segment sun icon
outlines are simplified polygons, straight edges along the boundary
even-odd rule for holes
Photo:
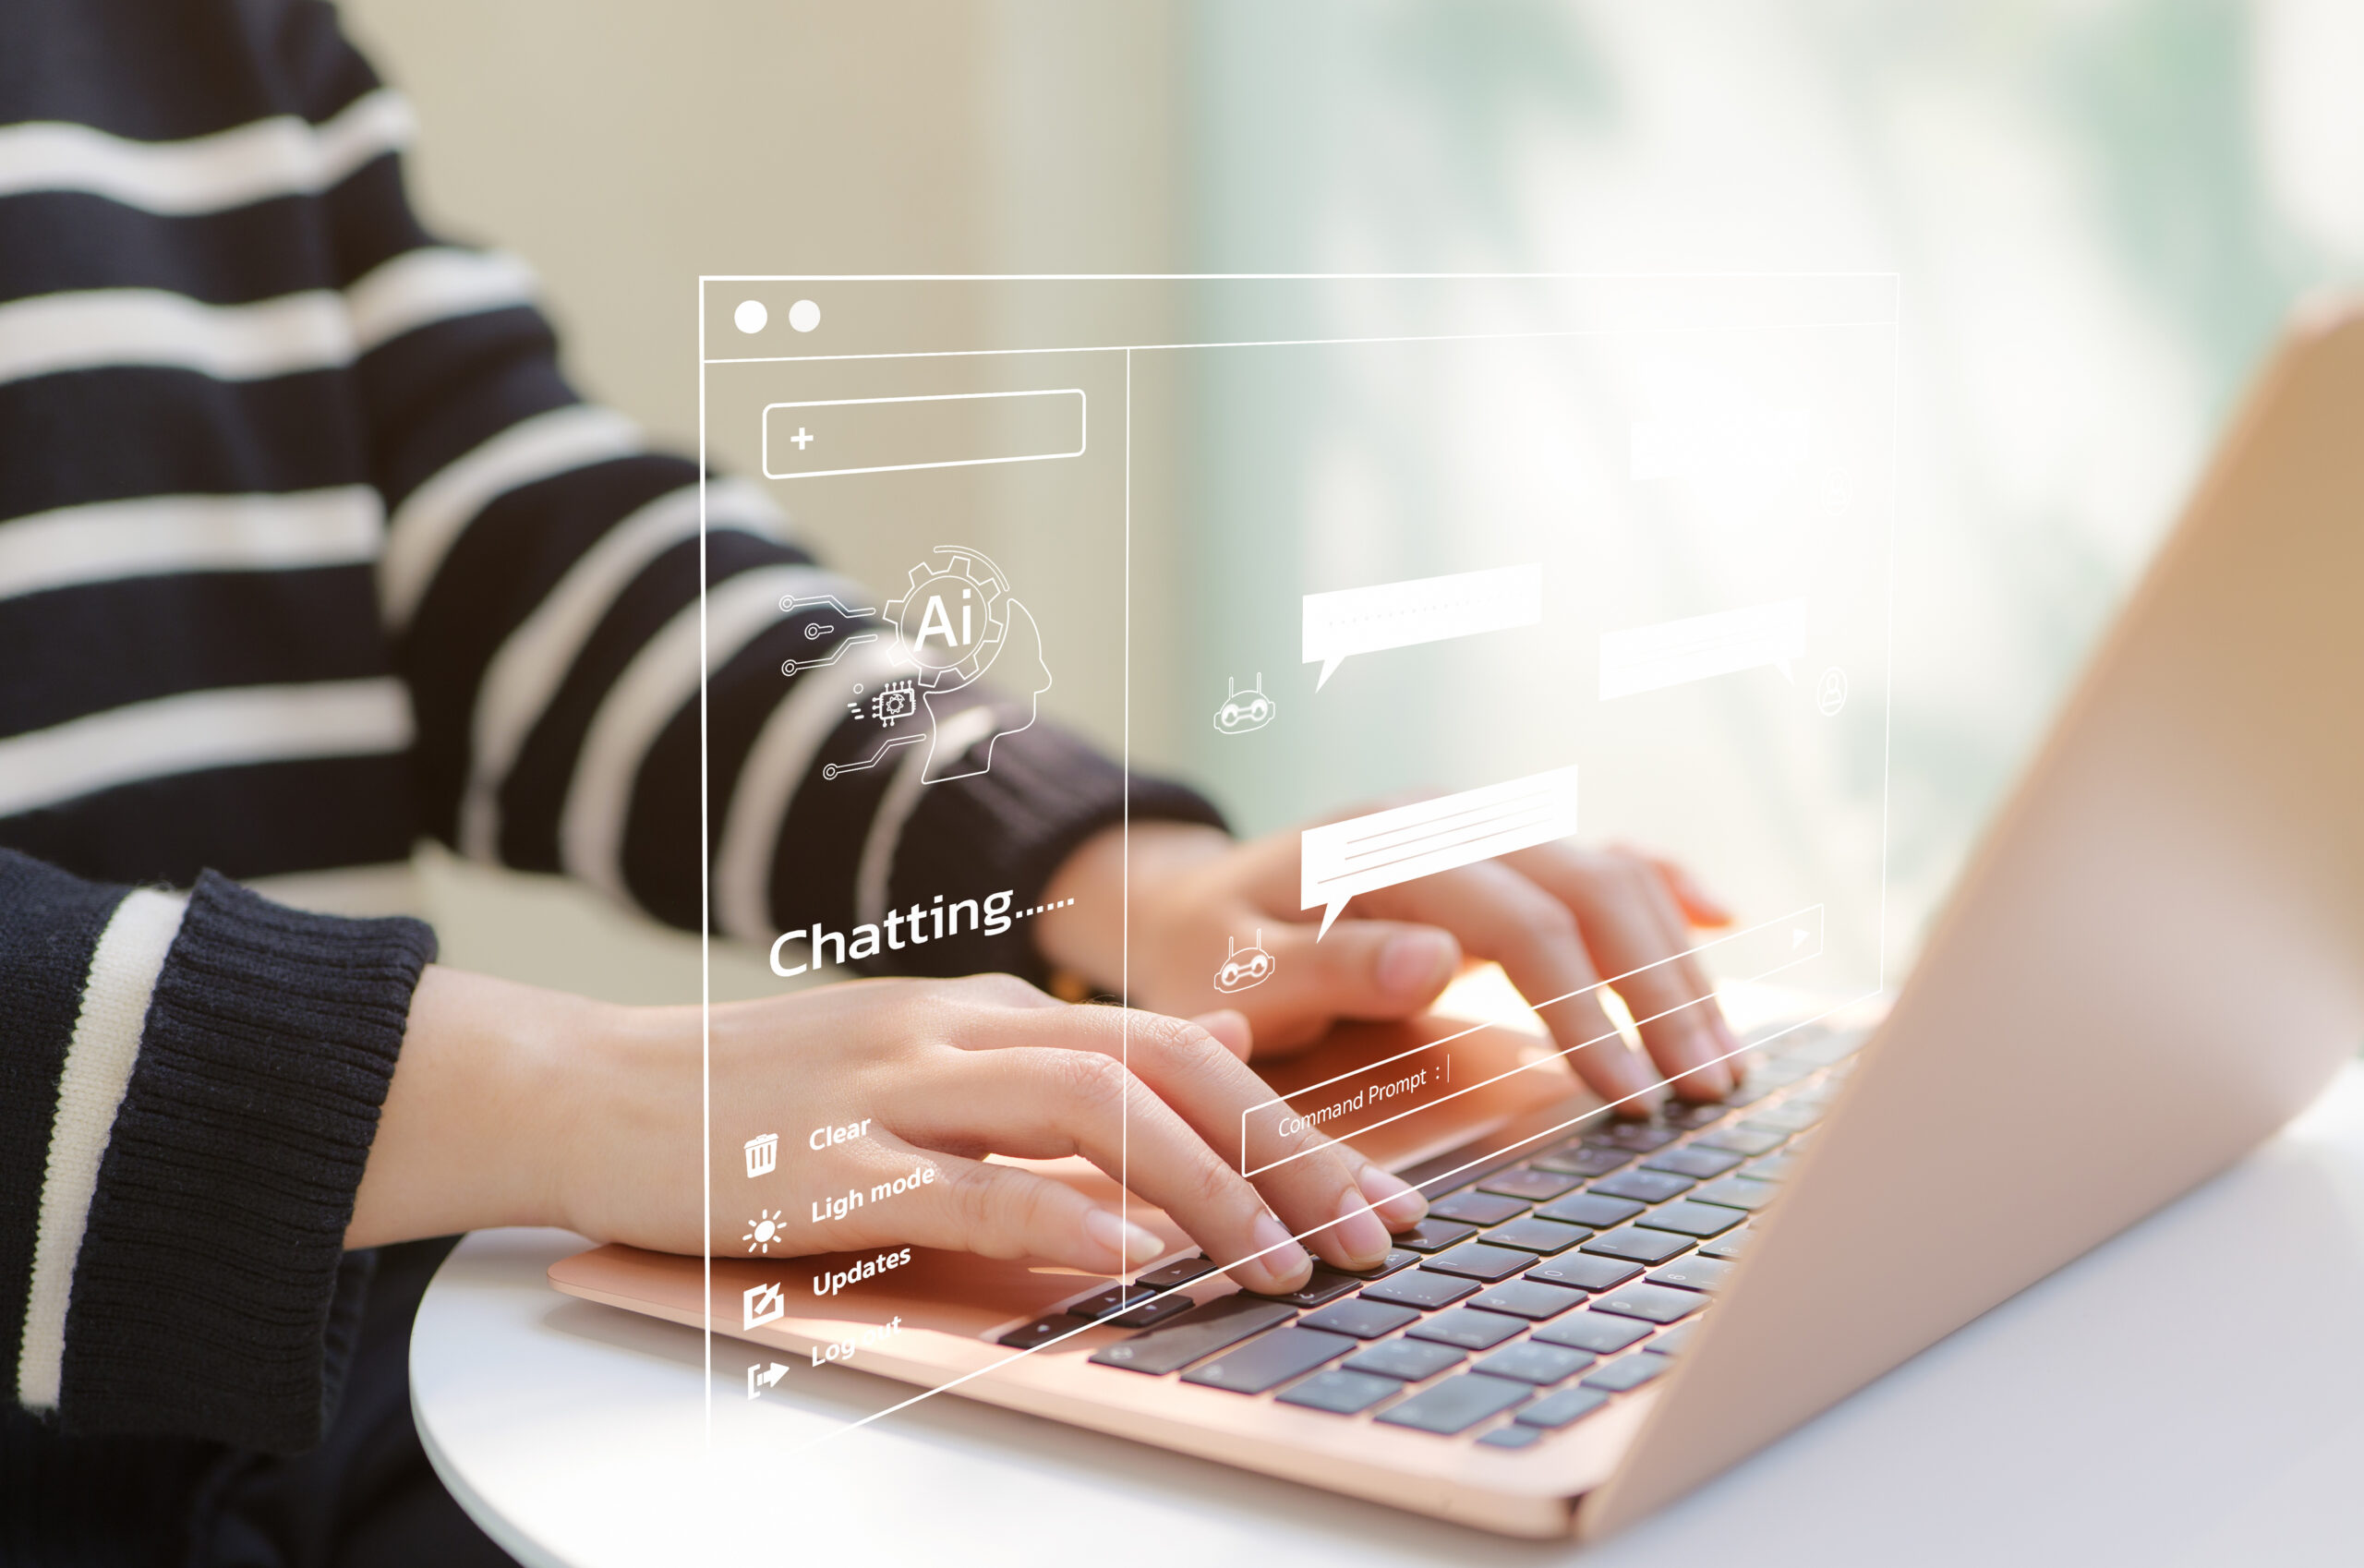
[[[751,1224],[752,1228],[742,1239],[748,1243],[750,1251],[768,1254],[768,1247],[773,1241],[781,1239],[782,1212],[765,1210],[759,1212],[759,1217]]]

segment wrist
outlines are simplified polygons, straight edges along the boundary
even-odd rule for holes
[[[347,1247],[364,1247],[502,1225],[568,1224],[575,1204],[573,1160],[579,1157],[585,1096],[597,1092],[625,1009],[462,971],[428,965],[414,995],[404,1037],[347,1231]]]
[[[1200,824],[1160,820],[1106,828],[1088,838],[1067,857],[1045,886],[1044,901],[1060,906],[1040,919],[1034,935],[1038,951],[1054,971],[1077,976],[1097,990],[1114,991],[1123,978],[1126,898],[1139,899],[1181,871],[1228,852],[1234,842],[1222,829]]]

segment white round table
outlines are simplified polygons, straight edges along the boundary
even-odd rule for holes
[[[2240,1166],[2008,1303],[1634,1530],[1586,1554],[1599,1566],[1900,1564],[2354,1564],[2364,1552],[2364,1068],[2351,1067],[2298,1123]],[[698,1333],[561,1296],[544,1281],[545,1266],[584,1244],[564,1232],[511,1231],[473,1235],[447,1260],[421,1304],[411,1348],[414,1411],[429,1456],[469,1513],[525,1564],[589,1568],[671,1562],[981,1565],[1090,1562],[1285,1565],[1531,1563],[1574,1557],[1573,1543],[1520,1543],[946,1396],[826,1443],[808,1441],[907,1393],[857,1371],[805,1369],[752,1403],[742,1393],[743,1348],[718,1337],[710,1432]]]

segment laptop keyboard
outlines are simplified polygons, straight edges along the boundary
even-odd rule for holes
[[[1571,1428],[1660,1376],[1682,1352],[1838,1087],[1860,1037],[1808,1028],[1750,1055],[1742,1085],[1722,1104],[1668,1106],[1649,1121],[1612,1121],[1477,1173],[1429,1183],[1430,1212],[1375,1269],[1350,1275],[1318,1264],[1306,1286],[1283,1297],[1234,1294],[1198,1307],[1180,1295],[1133,1305],[1214,1270],[1205,1257],[1174,1260],[1003,1335],[1000,1343],[1027,1348],[1092,1319],[1140,1332],[1090,1357],[1096,1364],[1493,1448],[1525,1448]]]

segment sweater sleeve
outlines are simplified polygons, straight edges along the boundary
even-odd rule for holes
[[[1129,815],[1220,822],[1206,801],[1172,783],[1135,778],[1052,720],[1036,718],[1023,680],[995,694],[994,677],[927,703],[928,744],[897,746],[863,706],[886,682],[909,678],[882,597],[820,566],[761,486],[717,477],[654,447],[621,416],[582,400],[561,373],[555,339],[515,259],[439,241],[413,216],[396,150],[360,167],[328,200],[340,285],[352,313],[369,462],[387,513],[386,544],[378,567],[380,610],[417,722],[416,773],[427,829],[469,857],[580,879],[671,924],[760,942],[818,919],[839,927],[939,896],[1031,906],[1068,850],[1092,830]],[[383,89],[320,9],[283,46],[308,118],[328,122]],[[1028,925],[881,951],[864,966],[947,974],[998,968],[1041,977]],[[698,837],[702,747],[711,837],[703,878]]]
[[[356,1310],[368,1258],[344,1254],[343,1240],[421,969],[433,957],[433,935],[416,920],[346,920],[289,911],[208,872],[187,895],[94,884],[0,849],[0,1326],[18,1404],[80,1433],[175,1433],[281,1453],[317,1443],[335,1408],[346,1338],[332,1330]]]

